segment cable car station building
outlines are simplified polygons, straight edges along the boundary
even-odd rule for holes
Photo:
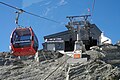
[[[74,49],[75,41],[77,40],[77,33],[79,33],[79,35],[78,35],[80,38],[80,39],[85,46],[86,50],[89,50],[91,46],[95,46],[99,44],[99,38],[101,34],[101,30],[94,24],[92,24],[86,19],[90,16],[89,15],[86,15],[82,16],[72,16],[66,17],[70,19],[70,23],[69,21],[68,24],[66,26],[68,30],[61,32],[45,36],[44,35],[44,40],[45,42],[43,44],[43,49],[46,50],[51,50],[55,51],[64,50],[65,52],[68,51],[74,51]],[[78,21],[74,20],[77,18],[82,18],[85,20]],[[78,29],[79,27],[79,31]]]

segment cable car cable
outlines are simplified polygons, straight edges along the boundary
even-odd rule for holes
[[[92,5],[92,9],[91,16],[93,16],[93,14],[95,6],[95,0],[94,0]]]
[[[92,20],[93,14],[95,6],[95,2],[97,1],[93,0],[91,9],[91,11],[89,7],[88,9],[88,13],[91,15],[90,20],[91,22]]]
[[[63,25],[63,23],[50,19],[45,17],[41,16],[38,15],[24,10],[10,5],[3,2],[0,2],[2,4],[12,8],[25,13],[38,17],[46,20],[51,21],[55,23],[57,23]]]
[[[10,5],[3,2],[0,2],[2,4],[15,9],[20,11],[24,11],[23,10],[16,7]]]
[[[70,58],[72,57],[70,56],[65,60],[53,71],[46,77],[43,79],[46,80],[58,69]]]

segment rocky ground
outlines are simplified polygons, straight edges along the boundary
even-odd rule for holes
[[[21,60],[11,57],[10,59],[10,53],[5,53],[7,52],[1,53],[0,54],[0,80],[66,80],[68,66],[66,62],[66,61],[69,57],[70,56],[59,54],[61,53],[56,52],[46,51],[40,50],[39,52],[40,62],[36,62],[33,58],[34,57],[30,57],[27,59]],[[90,59],[87,62],[83,63],[78,63],[73,65],[69,65],[70,69],[69,74],[68,72],[69,78],[69,80],[119,80],[120,78],[120,46],[116,45],[107,45],[103,46],[98,46],[94,48],[91,50],[84,52],[89,55],[90,55]]]

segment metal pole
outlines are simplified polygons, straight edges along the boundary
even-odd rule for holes
[[[77,25],[77,41],[80,41],[81,40],[80,35],[80,25]]]

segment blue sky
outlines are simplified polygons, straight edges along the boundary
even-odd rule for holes
[[[87,11],[88,8],[90,8],[91,10],[92,6],[93,0],[1,0],[1,1],[14,6],[21,8],[25,10],[39,15],[45,17],[52,19],[56,21],[63,22],[61,23],[67,24],[68,20],[67,18],[66,20],[66,16],[75,15],[80,15],[89,13]],[[113,44],[120,40],[119,33],[120,35],[120,0],[96,0],[93,16],[91,22],[96,24],[104,33],[104,34],[112,40]],[[67,30],[64,25],[62,25],[49,21],[39,18],[23,13],[22,15],[21,13],[19,20],[19,24],[25,26],[31,26],[36,34],[38,38],[40,47],[38,48],[41,49],[42,47],[42,45],[40,45],[44,42],[43,37],[46,35]],[[16,26],[14,22],[15,22],[15,15],[16,17],[15,11],[17,11],[1,4],[0,5],[0,18],[1,16],[0,23],[0,34],[0,52],[7,51],[9,51],[10,39],[10,37],[11,33]]]

